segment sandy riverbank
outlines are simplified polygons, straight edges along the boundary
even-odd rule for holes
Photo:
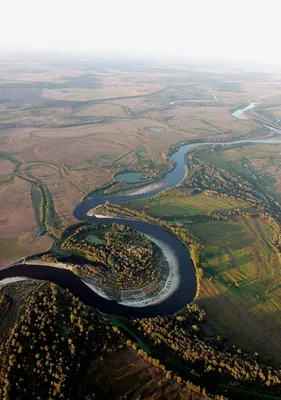
[[[124,301],[118,301],[119,304],[130,307],[144,307],[159,303],[171,296],[175,292],[179,285],[180,281],[179,268],[179,264],[177,258],[172,249],[172,248],[160,240],[153,237],[147,234],[145,234],[146,237],[157,245],[161,249],[169,267],[169,272],[165,282],[162,288],[159,292],[155,294],[150,297],[145,297],[146,294],[144,288],[135,290],[128,291],[132,294],[132,299],[127,299]],[[91,290],[100,296],[106,299],[111,300],[116,300],[110,296],[97,285],[92,282],[91,283],[85,279],[81,278],[84,284],[88,286]],[[141,292],[144,295],[140,298],[136,298],[136,294],[137,292],[139,297]],[[106,216],[96,216],[96,217],[105,218],[109,218]],[[121,296],[123,292],[127,292],[125,291],[120,291]]]
[[[20,281],[24,281],[29,279],[30,278],[22,277],[13,277],[9,278],[6,278],[2,280],[0,280],[0,286],[7,284],[16,282]]]
[[[143,307],[159,303],[171,296],[175,292],[178,287],[180,282],[179,265],[177,258],[171,247],[167,245],[163,242],[161,240],[157,239],[152,236],[145,234],[146,237],[157,245],[162,251],[164,256],[168,263],[169,267],[169,273],[165,283],[162,289],[155,295],[149,298],[143,299],[139,299],[127,300],[123,302],[118,303],[129,307]]]
[[[34,259],[36,260],[26,261],[25,260],[24,264],[29,265],[35,265],[50,266],[55,268],[66,269],[72,271],[73,271],[73,267],[72,264],[67,264],[60,262],[52,262],[46,261],[39,259]]]
[[[80,278],[82,282],[86,285],[94,292],[100,296],[108,300],[112,300],[113,299],[108,296],[99,288],[93,283],[91,283],[82,278]]]

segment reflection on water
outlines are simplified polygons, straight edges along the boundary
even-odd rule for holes
[[[162,128],[158,127],[149,127],[148,129],[152,132],[158,133],[166,131]]]
[[[120,173],[116,174],[114,179],[118,182],[123,181],[134,183],[142,182],[143,181],[147,178],[151,178],[151,175],[147,173],[135,172],[122,172],[124,173]]]

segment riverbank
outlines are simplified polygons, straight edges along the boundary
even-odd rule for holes
[[[28,278],[24,277],[19,277],[21,276],[17,277],[6,278],[2,280],[0,280],[0,286],[2,286],[6,284],[13,283],[17,282],[22,281],[28,280]]]
[[[147,306],[140,307],[144,313],[147,311],[148,315],[154,315],[173,312],[181,308],[194,299],[199,290],[200,274],[200,269],[194,267],[187,245],[178,237],[159,226],[153,225],[146,221],[134,220],[127,218],[109,217],[102,213],[95,215],[90,215],[89,211],[100,205],[104,205],[107,201],[113,204],[121,204],[131,200],[135,200],[158,194],[163,190],[177,186],[181,182],[185,175],[185,153],[191,148],[208,144],[211,145],[226,145],[238,143],[281,143],[281,140],[237,140],[226,142],[203,142],[184,144],[177,149],[170,157],[174,165],[173,169],[167,173],[163,179],[155,185],[149,185],[141,189],[141,194],[140,192],[116,196],[96,196],[88,199],[77,205],[73,212],[74,216],[79,220],[94,223],[99,222],[101,217],[104,224],[111,224],[112,221],[123,224],[135,230],[155,238],[163,242],[169,247],[173,249],[174,253],[178,260],[178,267],[179,273],[178,277],[172,278],[179,283],[172,285],[172,290],[169,291],[169,295],[162,293],[161,300]],[[131,303],[130,307],[131,311],[127,314],[134,315],[138,314],[138,305]],[[64,269],[65,265],[59,265],[57,269]],[[114,313],[115,304],[112,308],[112,313]],[[195,258],[191,248],[192,258]],[[52,263],[51,267],[55,266]],[[47,264],[44,265],[48,268]]]
[[[168,298],[175,292],[179,285],[180,276],[179,273],[179,266],[178,261],[171,247],[159,240],[149,234],[145,234],[146,237],[157,245],[161,250],[164,256],[167,261],[169,268],[169,273],[167,278],[162,289],[155,295],[150,298],[146,298],[142,300],[127,300],[123,302],[118,303],[130,307],[142,307],[157,304]]]
[[[34,265],[49,266],[55,268],[65,269],[69,270],[73,272],[73,265],[71,264],[67,264],[60,262],[53,262],[47,261],[40,259],[34,259],[32,260],[23,262],[25,263],[23,264],[30,265]]]
[[[262,103],[260,102],[252,102],[247,106],[243,108],[239,109],[238,109],[232,113],[232,116],[239,119],[247,120],[247,118],[244,114],[245,112],[250,110],[256,107],[256,105]]]

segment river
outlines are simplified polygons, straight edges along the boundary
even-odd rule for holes
[[[244,108],[238,109],[232,113],[232,116],[239,119],[247,120],[247,117],[244,115],[246,111],[250,110],[256,107],[256,105],[262,103],[260,102],[253,102]],[[266,128],[269,129],[273,134],[277,134],[279,135],[281,134],[281,130],[270,126],[265,124],[261,124]],[[278,126],[280,120],[278,119],[280,118],[275,117],[276,119],[276,125]]]
[[[243,108],[239,109],[238,109],[232,113],[232,116],[241,119],[245,119],[246,121],[247,117],[243,114],[247,111],[252,109],[256,107],[257,104],[260,104],[260,102],[252,102],[247,106]]]
[[[127,317],[150,317],[173,313],[192,301],[196,293],[196,273],[188,249],[177,237],[157,226],[137,220],[121,218],[112,218],[104,216],[102,223],[110,223],[115,222],[120,223],[151,237],[165,245],[169,250],[177,266],[177,270],[174,276],[177,282],[168,293],[164,293],[162,297],[156,301],[152,301],[147,304],[139,305],[120,303],[104,298],[90,288],[77,276],[68,270],[44,266],[27,265],[23,264],[14,266],[0,271],[0,279],[18,276],[51,281],[64,288],[68,288],[73,294],[81,299],[84,303],[97,308],[102,312]],[[194,143],[180,146],[171,158],[175,166],[161,181],[151,184],[127,194],[118,196],[98,196],[90,198],[77,205],[73,212],[74,216],[79,220],[93,222],[101,222],[99,218],[87,214],[90,210],[109,201],[115,204],[119,204],[155,195],[162,191],[177,185],[182,181],[185,175],[185,153],[191,148],[208,144],[225,145],[240,143],[277,143],[281,144],[281,140],[238,140],[240,141]],[[249,106],[242,110],[250,110]]]

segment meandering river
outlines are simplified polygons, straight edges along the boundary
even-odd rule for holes
[[[232,114],[232,116],[241,119],[245,119],[246,121],[247,117],[245,116],[245,112],[252,109],[256,107],[257,104],[260,104],[260,102],[252,102],[247,106],[243,108],[235,110]]]
[[[135,303],[117,302],[103,297],[89,287],[77,276],[69,270],[37,265],[16,265],[0,271],[0,280],[17,276],[50,281],[70,290],[73,294],[81,299],[84,303],[97,308],[102,312],[129,317],[149,317],[173,313],[192,301],[196,293],[196,273],[188,249],[177,237],[157,226],[137,220],[121,218],[112,218],[104,216],[102,223],[119,222],[152,238],[164,246],[170,258],[170,265],[172,272],[169,276],[170,281],[166,282],[167,288],[159,298],[140,304],[136,298]],[[191,148],[208,144],[225,145],[240,143],[277,143],[281,144],[281,140],[240,140],[220,143],[215,142],[204,142],[182,145],[171,157],[175,167],[160,181],[154,184],[150,184],[133,192],[118,196],[98,196],[90,198],[79,204],[73,211],[74,216],[79,220],[85,220],[91,222],[102,222],[97,217],[88,215],[88,211],[108,201],[117,204],[153,196],[166,189],[177,186],[183,179],[185,175],[185,153]],[[254,107],[248,107],[243,108],[244,111]]]

